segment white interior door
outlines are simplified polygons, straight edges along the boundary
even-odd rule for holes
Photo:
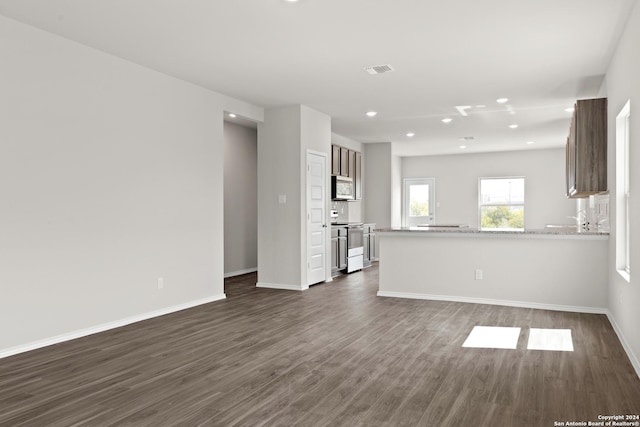
[[[404,179],[403,204],[403,225],[407,227],[415,227],[421,225],[431,225],[435,224],[435,209],[436,205],[435,192],[435,178],[420,178],[418,179]]]
[[[326,191],[327,187],[326,168],[326,156],[308,152],[307,155],[307,222],[307,284],[310,285],[326,280],[326,233],[327,229],[326,214]]]

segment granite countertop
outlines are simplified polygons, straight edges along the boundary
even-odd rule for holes
[[[546,236],[589,237],[595,237],[608,238],[610,232],[594,231],[578,231],[565,228],[552,228],[536,229],[514,230],[482,230],[475,228],[466,227],[438,226],[432,226],[428,227],[396,227],[375,229],[379,233],[394,233],[429,234],[433,233],[438,234],[466,235],[483,236],[538,236],[542,237]]]

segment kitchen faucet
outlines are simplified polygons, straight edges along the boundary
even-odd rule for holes
[[[578,228],[579,230],[588,231],[589,229],[589,224],[587,220],[587,213],[586,211],[581,209],[577,211],[577,216],[568,216],[568,218],[573,219],[577,221]]]

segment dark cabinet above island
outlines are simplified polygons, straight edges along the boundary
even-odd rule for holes
[[[607,191],[607,98],[578,100],[575,105],[566,146],[566,174],[567,196],[571,198],[583,198]]]

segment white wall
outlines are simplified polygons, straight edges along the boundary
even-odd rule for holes
[[[330,175],[330,117],[302,105],[272,108],[265,111],[264,122],[258,125],[258,286],[301,290],[306,288],[306,159],[308,149],[327,154],[326,174]],[[279,203],[279,195],[286,196],[286,203]],[[329,205],[330,189],[327,187],[327,209]],[[329,248],[330,236],[327,236],[327,248]],[[330,275],[330,264],[326,270]]]
[[[392,211],[392,160],[391,143],[369,143],[364,145],[364,162],[367,173],[363,182],[364,222],[369,223],[376,223],[377,228],[383,228],[391,226],[392,219],[391,215]]]
[[[560,237],[547,238],[520,236],[474,236],[468,237],[451,233],[423,233],[414,231],[408,235],[393,233],[378,233],[377,238],[380,258],[379,285],[380,295],[419,298],[492,303],[539,308],[559,309],[569,311],[605,313],[607,304],[607,270],[602,258],[606,257],[608,240],[590,240],[587,236],[571,239]],[[483,280],[475,280],[475,269],[483,270]]]
[[[547,224],[565,224],[575,222],[566,216],[575,216],[575,202],[565,197],[565,149],[549,149],[493,153],[413,157],[403,158],[403,178],[436,177],[437,223],[444,224],[467,224],[472,227],[478,227],[478,179],[482,177],[525,176],[525,228],[542,228]]]
[[[225,147],[224,152],[224,267],[225,277],[245,273],[257,269],[257,130],[229,122],[224,122]]]
[[[640,324],[640,281],[639,277],[640,253],[640,226],[632,221],[631,228],[631,282],[629,283],[620,277],[616,270],[615,253],[617,234],[615,219],[616,182],[615,165],[615,147],[616,143],[615,128],[616,117],[626,102],[631,99],[630,188],[631,194],[630,201],[631,217],[633,221],[640,217],[640,174],[636,165],[640,165],[640,151],[637,145],[640,133],[640,117],[638,113],[640,106],[640,57],[637,53],[638,43],[640,39],[640,4],[636,4],[606,75],[606,86],[608,101],[608,186],[611,194],[610,205],[611,237],[609,247],[609,306],[613,321],[631,357],[638,375],[640,376],[640,334],[637,329]]]
[[[301,228],[300,258],[301,274],[300,282],[303,288],[307,286],[307,208],[306,204],[307,200],[307,150],[325,154],[326,161],[325,166],[326,187],[325,196],[325,223],[329,225],[329,208],[331,196],[330,180],[331,170],[331,118],[327,115],[303,105],[300,108],[300,144],[301,148],[300,157],[300,196],[301,204],[300,208]],[[330,278],[331,274],[330,255],[330,244],[331,238],[329,228],[325,228],[325,245],[325,278]]]
[[[300,244],[301,226],[300,160],[301,156],[300,137],[300,106],[265,109],[265,121],[258,124],[258,282],[264,284],[301,286]],[[286,203],[279,203],[277,198],[281,195],[286,197]]]
[[[391,160],[391,227],[400,227],[402,224],[402,158],[398,156],[392,155]]]
[[[0,210],[0,325],[0,355],[54,338],[186,304],[190,304],[223,297],[223,128],[223,108],[251,109],[245,104],[153,71],[0,16],[0,94],[0,192],[3,206]],[[164,289],[158,291],[157,278],[164,277]]]

